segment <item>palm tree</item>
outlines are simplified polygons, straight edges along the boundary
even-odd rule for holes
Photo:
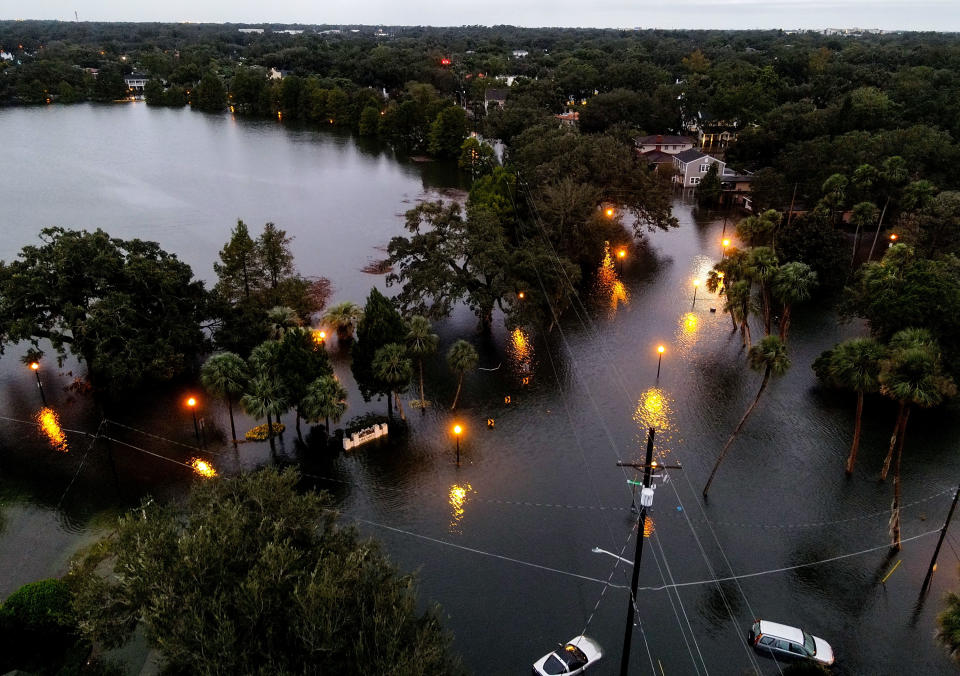
[[[769,247],[755,247],[748,252],[745,272],[745,276],[759,285],[761,293],[763,318],[765,331],[765,335],[771,335],[771,282],[778,268],[778,261],[773,249]]]
[[[474,347],[466,341],[461,339],[455,342],[450,348],[447,353],[447,361],[450,368],[459,374],[458,386],[451,410],[455,409],[461,390],[463,377],[465,372],[476,368],[478,361],[478,355]]]
[[[751,337],[749,323],[751,296],[751,283],[747,280],[739,280],[727,288],[726,294],[727,298],[723,309],[731,315],[734,325],[734,332],[739,325],[744,347],[751,349]]]
[[[423,357],[436,353],[440,337],[431,332],[432,327],[428,319],[417,314],[409,320],[409,330],[406,338],[408,351],[417,358],[419,371],[420,403],[421,410],[424,414],[427,403],[425,399],[423,380]]]
[[[336,330],[339,340],[342,342],[352,339],[355,327],[362,317],[363,311],[361,307],[352,302],[345,301],[331,307],[323,316],[322,321],[325,324]]]
[[[231,426],[232,440],[236,447],[237,441],[232,405],[233,398],[243,394],[248,378],[248,370],[246,362],[233,352],[224,352],[210,357],[203,365],[200,373],[201,381],[206,390],[212,394],[224,397],[227,402]]]
[[[899,331],[890,341],[890,357],[883,361],[879,378],[882,394],[899,401],[898,416],[887,457],[880,479],[885,479],[889,470],[894,443],[896,446],[896,457],[894,467],[894,498],[890,523],[893,549],[900,550],[900,515],[901,481],[900,471],[907,424],[912,406],[932,407],[940,404],[945,397],[955,394],[956,388],[951,378],[942,372],[938,345],[927,330],[910,328]]]
[[[269,310],[267,314],[268,334],[269,339],[274,340],[280,340],[290,329],[301,326],[302,323],[296,312],[292,308],[284,306],[275,306]]]
[[[865,394],[879,391],[880,360],[885,356],[884,348],[872,338],[859,338],[846,341],[838,345],[831,351],[827,366],[827,375],[837,386],[857,392],[857,403],[853,439],[845,467],[846,474],[850,476],[854,469],[861,433],[863,404]]]
[[[283,388],[283,384],[280,378],[280,364],[282,357],[282,350],[280,342],[268,339],[253,349],[248,360],[250,371],[254,376],[267,376],[276,382],[279,400],[285,404],[281,410],[276,411],[277,423],[281,423],[280,414],[286,411],[286,393]]]
[[[854,263],[861,233],[866,231],[866,228],[877,220],[879,212],[877,208],[872,202],[866,201],[857,204],[852,208],[850,220],[856,226],[851,264],[851,269]]]
[[[808,264],[797,262],[790,262],[776,268],[773,274],[771,282],[771,288],[774,298],[779,301],[783,308],[779,329],[779,334],[782,341],[786,343],[791,319],[792,305],[808,300],[817,284],[817,275]]]
[[[757,371],[763,370],[764,374],[760,387],[753,402],[746,411],[721,451],[705,486],[702,492],[705,498],[717,470],[737,435],[756,406],[772,375],[779,376],[786,372],[790,366],[790,362],[785,345],[778,336],[767,335],[758,344],[750,348],[748,359],[750,367]]]
[[[268,435],[271,451],[274,455],[276,451],[273,433],[273,415],[277,415],[278,419],[280,414],[286,407],[282,394],[282,389],[277,378],[268,374],[262,373],[253,377],[248,383],[246,392],[240,400],[241,405],[247,413],[257,419],[266,418]]]
[[[398,394],[405,389],[412,377],[412,364],[403,345],[396,343],[388,343],[376,351],[372,365],[375,378],[388,385],[387,397],[388,401],[388,416],[392,421],[392,410],[391,399],[395,394],[397,398],[397,404],[401,419],[405,419],[402,406]]]
[[[319,422],[320,418],[325,418],[325,435],[329,437],[331,416],[337,423],[347,409],[347,391],[333,375],[326,375],[315,380],[309,385],[303,403],[303,411],[305,419],[309,422]]]
[[[936,637],[947,649],[950,655],[955,660],[960,661],[960,596],[950,591],[944,599],[946,607],[937,617],[937,630]]]

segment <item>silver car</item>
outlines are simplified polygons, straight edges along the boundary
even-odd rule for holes
[[[773,622],[758,619],[751,627],[748,638],[751,645],[759,652],[769,654],[778,659],[809,660],[815,661],[825,665],[832,665],[834,661],[834,652],[829,643],[819,637],[813,636],[799,628]]]
[[[580,635],[572,639],[565,645],[539,659],[533,666],[532,672],[533,676],[571,676],[583,673],[586,669],[595,664],[603,657],[602,647],[594,640],[584,635]]]

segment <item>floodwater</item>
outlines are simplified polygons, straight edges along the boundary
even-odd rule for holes
[[[0,595],[32,580],[62,573],[72,553],[109,527],[113,515],[147,494],[176,497],[197,477],[187,465],[200,456],[226,474],[274,462],[299,465],[307,483],[333,492],[345,522],[378,539],[400,568],[419,571],[421,603],[438,603],[467,667],[474,673],[529,673],[529,664],[562,641],[584,632],[600,641],[607,655],[593,674],[618,673],[631,567],[595,548],[634,558],[636,517],[630,510],[633,473],[616,462],[641,462],[648,427],[655,427],[656,460],[674,466],[659,480],[643,547],[631,674],[779,674],[781,665],[751,652],[742,640],[755,617],[798,625],[832,643],[840,674],[952,673],[955,668],[933,637],[941,597],[957,584],[957,537],[948,536],[930,594],[918,605],[919,588],[958,477],[957,418],[950,409],[912,413],[904,461],[903,552],[891,557],[886,546],[892,484],[876,481],[896,410],[880,398],[867,400],[858,469],[849,481],[842,470],[852,430],[853,396],[818,390],[810,364],[823,349],[864,330],[814,306],[796,310],[790,338],[791,370],[771,383],[719,471],[706,504],[699,495],[717,454],[755,394],[762,375],[749,371],[740,341],[714,297],[693,285],[719,256],[724,214],[701,214],[679,198],[674,205],[680,228],[652,234],[630,250],[621,267],[610,263],[553,333],[507,332],[499,323],[489,337],[476,334],[474,317],[464,309],[438,325],[440,356],[457,337],[473,341],[481,354],[480,369],[466,377],[461,406],[450,412],[456,382],[439,355],[425,364],[427,398],[434,403],[423,413],[406,406],[410,437],[333,455],[299,447],[289,430],[273,461],[265,443],[243,443],[236,452],[222,441],[229,428],[225,405],[202,403],[209,448],[197,452],[191,416],[178,405],[185,390],[169,386],[106,412],[108,442],[89,443],[102,418],[83,397],[64,390],[75,364],[41,372],[52,413],[42,414],[35,381],[10,348],[0,364]],[[359,272],[402,227],[400,213],[416,200],[462,185],[450,167],[414,164],[346,136],[195,113],[116,105],[0,110],[13,175],[0,186],[1,258],[9,259],[45,225],[103,227],[116,236],[152,238],[191,264],[198,276],[210,280],[213,260],[237,217],[255,228],[270,219],[293,234],[298,267],[306,275],[328,275],[337,287],[335,300],[360,300],[383,279]],[[350,391],[348,416],[385,408],[385,402],[363,403],[352,384],[346,352],[331,340],[333,364]],[[464,425],[460,466],[456,465],[452,424]],[[243,431],[257,422],[240,416],[237,425]],[[665,348],[658,379],[656,346]]]

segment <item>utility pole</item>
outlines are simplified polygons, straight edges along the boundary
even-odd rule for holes
[[[950,523],[960,496],[960,486],[956,491],[949,511],[946,520],[942,529],[934,552],[932,557],[924,580],[921,588],[920,595],[922,597],[926,591],[931,580],[932,575],[936,566],[936,561]]]
[[[652,504],[653,491],[650,487],[651,481],[653,446],[655,430],[650,426],[648,433],[645,464],[617,462],[617,466],[628,466],[638,469],[643,468],[644,472],[643,487],[641,494],[641,509],[639,514],[636,549],[632,575],[630,595],[628,599],[628,606],[620,672],[621,676],[627,676],[628,672],[631,643],[635,613],[635,600],[637,591],[642,550],[647,513],[647,507]]]

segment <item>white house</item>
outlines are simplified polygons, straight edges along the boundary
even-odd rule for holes
[[[241,33],[252,34],[262,34],[265,30],[262,28],[241,28],[237,31]]]
[[[674,155],[673,161],[675,170],[674,182],[681,184],[684,188],[697,186],[709,170],[711,164],[717,164],[718,179],[725,173],[726,163],[696,150],[690,149]]]
[[[128,89],[138,93],[142,93],[149,78],[147,75],[136,73],[131,73],[131,74],[124,76],[124,81]]]
[[[634,142],[638,152],[642,154],[652,151],[658,151],[673,155],[693,148],[694,142],[692,138],[684,136],[662,135],[651,135],[636,138]]]
[[[527,56],[528,56],[529,52],[525,50],[513,50],[511,55],[515,58],[523,58]]]

